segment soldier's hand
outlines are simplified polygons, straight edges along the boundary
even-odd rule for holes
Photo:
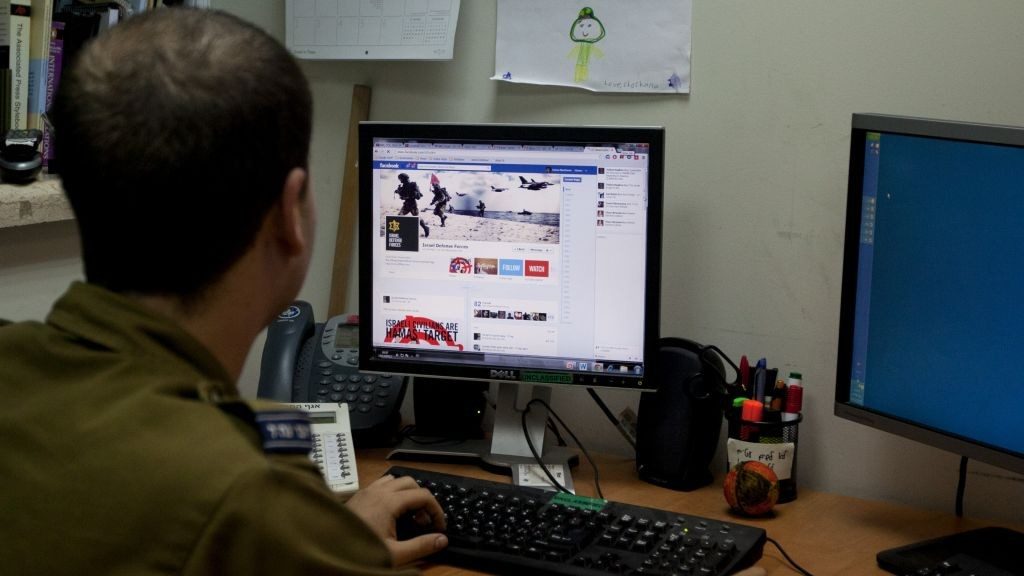
[[[382,539],[389,550],[396,566],[408,563],[443,549],[448,545],[447,537],[439,532],[445,529],[444,512],[434,497],[427,489],[419,487],[411,477],[396,478],[390,475],[385,475],[359,491],[346,502],[349,509],[363,520]],[[396,524],[399,517],[410,514],[412,519],[420,527],[421,535],[399,541]]]

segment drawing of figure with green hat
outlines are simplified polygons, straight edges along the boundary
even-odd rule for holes
[[[576,45],[570,53],[569,57],[576,56],[574,81],[578,83],[584,82],[588,76],[588,64],[591,54],[599,58],[603,57],[602,51],[593,44],[605,37],[605,28],[599,19],[595,16],[592,8],[584,7],[579,11],[578,16],[570,28],[569,37]]]

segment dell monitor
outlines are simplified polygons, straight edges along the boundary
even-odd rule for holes
[[[1024,129],[901,117],[857,114],[853,115],[835,405],[835,415],[1016,472],[1024,474],[1024,423],[1017,406],[1024,396],[1017,356],[1024,339]],[[881,567],[907,574],[931,560],[942,560],[960,550],[996,564],[1009,558],[993,551],[1014,541],[1006,550],[1019,550],[1024,540],[1015,531],[997,535],[963,536],[878,554]]]
[[[530,385],[535,396],[548,397],[551,385],[574,387],[611,387],[642,391],[657,387],[650,376],[658,354],[664,132],[661,128],[364,122],[359,126],[360,244],[360,370],[450,379],[454,391],[459,381],[500,382],[490,443],[431,448],[452,456],[463,452],[499,469],[535,460],[524,435],[523,406],[516,403],[518,388]],[[539,451],[546,417],[542,406],[529,409],[529,438]],[[544,460],[566,462],[572,454],[548,451]]]

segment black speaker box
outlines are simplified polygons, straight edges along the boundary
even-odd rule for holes
[[[710,348],[682,338],[661,338],[660,343],[657,380],[659,389],[641,395],[637,418],[637,469],[641,479],[654,484],[678,490],[689,491],[709,484],[713,481],[710,465],[718,444],[723,420],[724,370],[721,360]]]
[[[413,384],[415,436],[439,437],[455,439],[483,438],[482,421],[486,405],[486,394],[489,388],[489,383],[435,378],[415,377]]]

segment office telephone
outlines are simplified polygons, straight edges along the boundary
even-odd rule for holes
[[[309,456],[318,466],[328,486],[332,491],[342,494],[350,494],[356,492],[359,487],[358,477],[348,409],[345,403],[320,404],[316,403],[291,403],[292,406],[304,411],[310,417],[313,448]]]
[[[261,398],[287,403],[309,403],[314,404],[347,403],[354,444],[359,448],[394,444],[400,422],[399,410],[407,387],[407,378],[389,374],[364,374],[358,370],[358,316],[349,314],[335,316],[322,323],[315,323],[311,304],[297,300],[277,317],[269,327],[261,361],[261,369],[257,395]]]

